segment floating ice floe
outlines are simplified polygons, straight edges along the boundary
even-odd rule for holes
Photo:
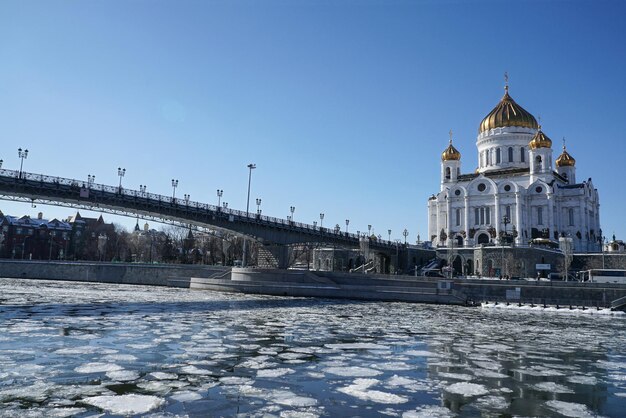
[[[385,349],[389,349],[389,346],[382,345],[373,343],[344,343],[342,344],[325,344],[324,347],[332,349],[347,350],[366,350]]]
[[[550,400],[545,403],[546,407],[551,410],[566,417],[577,418],[591,418],[598,417],[596,414],[589,410],[587,406],[583,404],[554,400]]]
[[[579,375],[574,375],[576,376],[571,376],[567,377],[567,381],[571,383],[578,384],[592,385],[596,385],[597,383],[597,378],[593,376]]]
[[[364,379],[360,378],[355,380],[352,385],[338,388],[337,390],[343,393],[357,398],[366,401],[385,404],[399,404],[407,402],[409,398],[402,396],[376,390],[369,390],[370,387],[375,385],[380,382],[375,379]]]
[[[171,398],[179,402],[187,402],[202,399],[202,395],[196,392],[192,391],[182,391],[176,393],[171,396]]]
[[[159,380],[173,380],[178,378],[178,375],[173,373],[159,372],[154,372],[150,373],[150,375],[155,378]]]
[[[486,396],[478,398],[474,403],[479,409],[486,409],[503,410],[509,407],[510,403],[505,397],[496,395],[492,395],[490,396]]]
[[[348,367],[330,367],[323,369],[323,372],[340,376],[349,377],[369,377],[378,376],[384,372],[374,369],[355,366],[350,366]]]
[[[213,372],[209,370],[196,367],[197,366],[190,365],[189,366],[185,366],[181,368],[181,372],[185,374],[194,375],[213,375]]]
[[[273,378],[280,377],[285,375],[294,373],[295,371],[293,369],[285,368],[277,368],[273,369],[266,369],[258,370],[257,373],[257,378]]]
[[[290,391],[284,390],[277,390],[271,392],[269,396],[270,400],[275,403],[294,407],[304,407],[313,406],[317,404],[317,400],[309,397],[299,396],[294,393]]]
[[[220,382],[225,385],[252,385],[254,382],[254,380],[246,377],[228,376],[227,377],[223,377],[219,379]]]
[[[413,411],[407,411],[402,414],[402,418],[451,418],[457,415],[445,407],[433,405],[427,405],[419,408]]]
[[[144,414],[150,411],[160,407],[166,402],[163,399],[155,396],[149,395],[125,394],[127,395],[109,396],[101,396],[86,398],[80,401],[83,403],[97,407],[113,414],[124,415]]]
[[[467,374],[457,373],[453,373],[439,372],[438,375],[439,377],[447,379],[461,380],[466,381],[470,381],[474,379],[474,376]]]
[[[420,357],[441,357],[441,355],[437,353],[432,352],[423,350],[408,350],[404,352],[403,353],[403,354],[411,356]]]
[[[117,370],[113,371],[106,372],[106,376],[111,379],[122,382],[136,380],[140,378],[139,373],[135,371],[125,370]]]
[[[450,393],[455,394],[461,395],[465,397],[478,396],[483,395],[488,393],[488,390],[482,385],[473,383],[463,382],[459,382],[445,387],[445,391]]]
[[[77,367],[74,370],[79,373],[94,373],[103,372],[118,371],[123,369],[122,367],[114,363],[109,363],[94,362],[90,363],[87,363]]]

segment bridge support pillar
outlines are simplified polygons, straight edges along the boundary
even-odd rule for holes
[[[257,254],[257,266],[261,268],[287,269],[289,261],[289,247],[284,245],[263,245],[259,247]]]

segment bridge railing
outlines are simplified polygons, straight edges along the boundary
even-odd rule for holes
[[[251,222],[261,222],[273,225],[285,226],[289,228],[304,231],[308,233],[331,237],[335,236],[355,240],[361,238],[356,234],[337,231],[333,228],[325,228],[281,218],[272,217],[255,213],[226,208],[190,200],[132,189],[121,186],[113,186],[80,180],[14,170],[0,169],[0,176],[21,179],[54,185],[60,185],[104,192],[122,196],[145,199],[149,202],[169,204],[173,206],[193,208],[202,211],[209,211],[236,217],[240,219],[245,219]],[[382,240],[370,244],[389,248],[398,247],[396,242]],[[412,249],[415,246],[409,245]]]
[[[81,180],[14,170],[0,169],[0,176],[26,180],[55,185],[60,185],[97,191],[135,198],[142,198],[149,201],[193,208],[201,210],[216,212],[247,219],[251,221],[260,221],[271,224],[286,226],[293,229],[298,229],[321,234],[327,236],[339,236],[358,240],[358,235],[312,225],[274,217],[222,207],[190,200],[177,198],[128,188],[121,186],[113,186]],[[396,245],[389,241],[389,246]],[[385,245],[384,241],[377,244]]]

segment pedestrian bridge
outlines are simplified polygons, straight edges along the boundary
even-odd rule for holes
[[[357,234],[342,232],[337,228],[328,228],[242,211],[184,199],[116,186],[105,185],[92,182],[13,170],[0,169],[0,199],[83,209],[145,219],[187,227],[192,226],[203,227],[227,231],[256,240],[266,246],[278,246],[282,247],[298,244],[323,243],[354,248],[358,247],[360,238]],[[393,241],[367,240],[371,250],[389,254],[398,250],[398,244]]]

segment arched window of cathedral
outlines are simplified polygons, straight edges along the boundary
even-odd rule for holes
[[[496,151],[496,164],[500,164],[501,162],[501,152],[500,148],[497,148]]]
[[[490,154],[489,150],[486,150],[485,153],[485,164],[486,166],[490,165]]]
[[[459,208],[455,209],[455,222],[456,226],[460,226],[461,222],[461,212]]]
[[[513,149],[514,148],[510,147],[508,149],[508,162],[513,162]]]
[[[537,156],[535,160],[535,170],[540,171],[541,169],[541,163],[542,161],[541,156]]]
[[[457,176],[460,176],[460,168],[457,168]]]
[[[446,167],[445,172],[445,177],[448,181],[451,177],[451,174],[450,167]]]
[[[522,147],[520,149],[520,160],[521,162],[525,162],[525,149],[526,148]]]
[[[574,224],[574,210],[573,208],[569,208],[568,210],[568,214],[569,226],[573,226]]]

